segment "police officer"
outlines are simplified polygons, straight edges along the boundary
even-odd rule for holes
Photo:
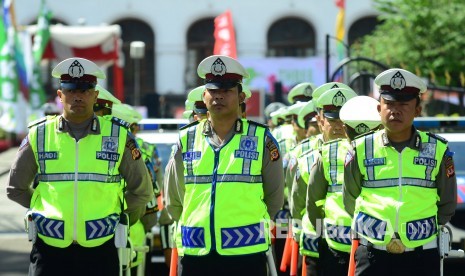
[[[193,111],[194,107],[194,103],[186,99],[185,102],[185,111],[184,111],[182,116],[184,119],[188,119],[190,123],[194,121],[194,113]]]
[[[94,89],[98,79],[102,79],[106,76],[94,62],[81,58],[70,58],[59,63],[52,72],[52,76],[60,79],[60,88],[57,93],[64,106],[63,115],[43,118],[31,124],[29,133],[21,145],[12,166],[7,184],[7,197],[29,209],[28,215],[30,236],[33,242],[29,275],[117,275],[119,271],[119,263],[114,238],[114,232],[123,211],[129,214],[129,223],[134,223],[145,211],[145,205],[153,196],[148,173],[133,139],[126,128],[115,122],[94,115],[93,107],[99,93]],[[126,179],[126,187],[121,186],[121,178]],[[36,180],[31,188],[34,177]]]
[[[311,168],[307,192],[307,212],[313,227],[323,226],[323,238],[319,244],[319,275],[347,275],[351,245],[350,229],[352,220],[350,215],[344,209],[342,198],[342,191],[345,156],[350,148],[350,143],[346,136],[353,140],[355,132],[359,135],[373,129],[378,128],[381,122],[377,109],[377,100],[364,96],[358,96],[351,90],[335,88],[322,94],[319,100],[319,106],[324,109],[325,125],[327,119],[342,121],[343,135],[328,134],[326,127],[324,132],[329,141],[323,144],[320,150],[314,152],[314,162]],[[334,121],[334,132],[337,125]]]
[[[157,222],[157,214],[158,210],[157,197],[160,196],[160,190],[159,185],[162,181],[161,171],[160,170],[160,162],[155,145],[144,141],[140,137],[136,137],[136,140],[141,151],[142,157],[150,174],[154,195],[151,201],[146,206],[146,211],[139,221],[134,224],[130,227],[129,235],[131,247],[135,253],[132,257],[130,264],[131,270],[134,275],[143,275],[145,272],[145,261],[146,233],[150,232],[152,228]],[[133,135],[137,135],[138,129],[138,122],[142,119],[142,115],[133,107],[124,103],[113,104],[111,116],[116,117],[123,120],[130,125],[130,128]]]
[[[207,108],[203,100],[203,92],[205,91],[205,87],[206,86],[202,85],[191,90],[188,94],[187,100],[191,102],[193,102],[194,106],[194,121],[205,119],[207,118]]]
[[[271,103],[265,107],[264,112],[266,122],[268,126],[272,132],[275,127],[277,127],[277,123],[275,124],[272,119],[271,114],[272,113],[283,107],[287,106],[286,105],[280,102],[273,102]]]
[[[112,111],[113,105],[120,104],[121,104],[121,101],[114,96],[113,95],[113,94],[101,86],[102,85],[97,84],[95,88],[98,92],[97,100],[96,101],[93,107],[94,113],[98,116],[102,116],[111,115]]]
[[[331,123],[336,124],[336,121],[332,122],[325,118],[322,106],[319,105],[319,99],[321,95],[330,90],[341,87],[341,89],[347,88],[347,94],[353,96],[350,87],[344,84],[335,82],[330,82],[322,85],[315,89],[312,94],[312,103],[315,104],[314,109],[316,113],[318,128],[321,132],[308,142],[310,143],[308,150],[304,151],[300,154],[296,154],[297,157],[290,160],[288,175],[292,175],[292,184],[290,206],[294,239],[300,242],[300,253],[305,256],[305,264],[307,267],[307,275],[316,275],[319,268],[318,264],[319,262],[318,241],[320,236],[310,222],[307,214],[306,206],[307,190],[310,172],[318,150],[325,141],[329,141],[336,138],[343,137],[343,132],[340,128],[337,137],[332,131]],[[312,120],[312,112],[307,118],[307,120]],[[328,98],[332,101],[332,97]]]
[[[446,140],[434,134],[416,130],[412,123],[415,117],[421,114],[420,94],[426,92],[426,85],[419,77],[406,70],[394,68],[382,72],[375,78],[374,82],[380,93],[380,104],[378,108],[384,129],[377,132],[367,134],[354,140],[354,151],[347,156],[344,178],[343,198],[346,211],[354,217],[353,228],[360,237],[360,244],[355,254],[356,264],[355,275],[440,275],[440,263],[437,245],[438,226],[446,224],[454,213],[456,205],[456,180],[453,159]]]
[[[55,103],[51,102],[46,102],[48,103],[43,104],[41,108],[45,117],[46,116],[60,115],[62,111],[60,109]]]
[[[200,77],[205,79],[205,89],[203,97],[209,113],[208,119],[195,122],[181,129],[178,147],[168,162],[165,178],[176,178],[176,181],[167,181],[167,209],[173,219],[178,222],[176,242],[182,249],[184,255],[180,261],[182,265],[182,275],[267,275],[265,251],[270,247],[269,222],[283,204],[283,180],[282,163],[279,150],[275,141],[265,126],[255,122],[238,118],[237,111],[239,104],[244,101],[245,95],[242,91],[242,79],[248,76],[242,65],[234,59],[219,54],[205,58],[199,65],[197,72]]]

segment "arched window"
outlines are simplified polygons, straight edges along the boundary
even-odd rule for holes
[[[213,54],[214,44],[214,18],[205,18],[197,21],[192,24],[189,28],[187,32],[187,52],[186,71],[185,80],[187,89],[193,88],[203,84],[202,80],[198,77],[197,72],[197,67],[200,62],[205,58]]]
[[[137,19],[125,19],[112,23],[120,25],[122,32],[122,37],[123,43],[122,50],[124,55],[125,65],[123,69],[125,102],[132,105],[134,104],[134,91],[135,85],[134,81],[135,77],[135,61],[130,56],[130,44],[134,41],[141,41],[145,43],[145,54],[144,58],[140,60],[140,102],[143,103],[146,95],[155,93],[155,60],[154,56],[155,40],[155,35],[151,27],[146,23]],[[108,68],[108,79],[107,83],[111,90],[109,91],[113,91],[113,67]]]
[[[376,26],[377,25],[381,23],[378,20],[376,16],[369,16],[371,17],[366,17],[359,19],[352,24],[349,29],[348,35],[348,39],[349,45],[356,43],[359,39],[365,35],[371,34],[374,30]]]
[[[303,57],[312,56],[316,54],[315,43],[315,32],[313,27],[307,22],[299,18],[284,18],[274,23],[269,29],[267,37],[268,47],[268,51],[267,56],[276,57],[284,56],[297,57]]]

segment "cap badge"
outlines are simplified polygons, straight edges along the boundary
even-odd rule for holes
[[[355,129],[356,133],[361,134],[368,132],[371,129],[368,126],[363,123],[362,123],[358,125],[357,125]]]
[[[341,91],[338,91],[333,97],[332,102],[334,106],[341,106],[347,101],[345,96],[344,95]]]
[[[313,90],[311,85],[309,85],[305,87],[304,92],[303,91],[304,96],[311,97]]]
[[[406,83],[405,79],[402,74],[398,71],[391,79],[390,82],[390,86],[394,89],[398,90],[402,90],[406,85]]]
[[[68,73],[71,77],[75,78],[79,78],[83,76],[85,72],[84,68],[76,59],[71,65],[68,70]]]
[[[225,73],[226,75],[226,66],[220,58],[217,58],[213,63],[211,67],[211,73],[216,76],[223,76]]]

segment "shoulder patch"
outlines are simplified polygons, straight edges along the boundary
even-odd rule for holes
[[[29,145],[29,141],[28,136],[27,134],[24,139],[22,141],[20,145],[18,150],[20,150],[24,148],[25,146]]]
[[[427,135],[440,141],[446,144],[449,142],[446,139],[439,135],[433,133],[427,132],[426,133]]]
[[[126,143],[126,147],[131,151],[132,157],[133,160],[137,160],[141,158],[142,154],[141,154],[140,150],[136,141],[133,137],[129,137],[128,141]]]
[[[455,176],[455,168],[453,158],[454,152],[451,152],[448,147],[445,153],[445,164],[446,174],[448,178]]]
[[[273,139],[268,138],[266,142],[266,147],[268,150],[270,154],[270,157],[271,161],[275,161],[279,159],[280,157],[280,155],[278,147]]]
[[[195,125],[199,124],[199,121],[195,121],[193,122],[181,127],[180,129],[179,127],[179,130],[183,130]]]
[[[247,122],[250,124],[261,126],[261,127],[268,128],[268,125],[264,124],[251,120],[247,120]]]
[[[30,128],[34,126],[42,123],[48,120],[48,118],[47,117],[43,117],[41,118],[40,118],[30,123],[29,123],[27,127]]]
[[[131,124],[127,122],[126,121],[116,117],[112,117],[111,120],[114,123],[121,126],[126,127],[124,128],[129,129]]]

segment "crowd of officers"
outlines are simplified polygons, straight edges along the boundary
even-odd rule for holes
[[[288,92],[288,105],[276,102],[265,107],[267,125],[246,119],[245,105],[252,92],[242,84],[249,74],[238,61],[226,56],[214,55],[203,60],[196,71],[205,84],[189,91],[183,116],[191,122],[179,130],[179,140],[174,146],[163,176],[156,147],[137,138],[137,123],[143,117],[130,106],[122,103],[96,82],[105,75],[96,65],[87,59],[71,58],[59,63],[51,74],[61,81],[57,94],[63,104],[63,110],[31,123],[29,133],[23,142],[11,169],[7,189],[7,197],[26,207],[29,235],[33,243],[29,275],[119,275],[122,270],[120,248],[130,246],[130,260],[126,267],[143,270],[146,233],[158,222],[166,261],[174,273],[183,275],[295,275],[297,270],[304,275],[348,275],[351,259],[355,275],[439,275],[438,231],[454,214],[456,203],[456,182],[453,157],[446,140],[434,134],[417,130],[413,125],[413,119],[421,114],[421,94],[427,90],[424,82],[411,72],[397,68],[386,70],[373,80],[380,97],[361,96],[344,83],[332,82],[316,87],[311,83],[299,83]],[[361,242],[356,249],[353,244],[354,239]]]

